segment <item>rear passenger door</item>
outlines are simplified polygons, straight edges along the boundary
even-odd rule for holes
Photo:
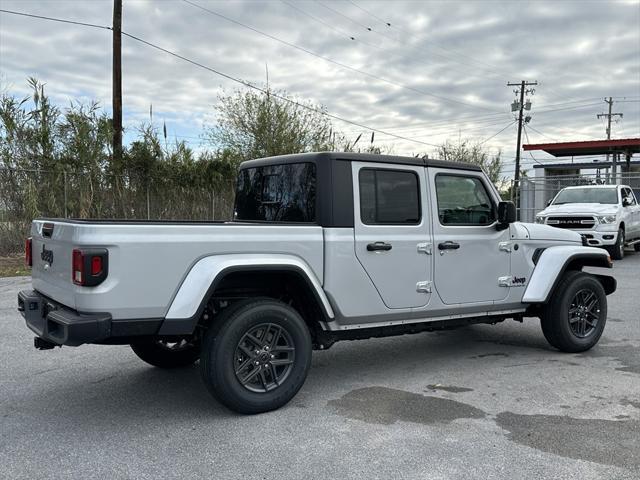
[[[431,246],[431,236],[424,167],[418,166],[357,162],[352,162],[354,189],[354,228],[356,257],[368,275],[387,307],[391,309],[422,307],[428,303],[431,290],[432,257],[429,253]]]

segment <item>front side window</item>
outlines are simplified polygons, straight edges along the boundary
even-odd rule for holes
[[[495,210],[490,196],[483,182],[478,178],[469,176],[438,174],[435,179],[439,221],[442,225],[481,226],[492,224],[495,220]]]
[[[239,220],[252,221],[295,222],[309,223],[316,222],[316,166],[312,163],[291,163],[293,164],[275,165],[244,169],[239,172],[237,183],[234,219]]]
[[[414,171],[408,171],[364,168],[359,171],[360,212],[362,223],[370,225],[381,224],[420,224],[420,205],[418,176]]]
[[[622,191],[623,205],[626,206],[635,206],[636,204],[636,200],[634,195],[631,190],[632,189],[624,188]]]

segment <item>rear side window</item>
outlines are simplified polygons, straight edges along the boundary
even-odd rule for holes
[[[316,166],[312,163],[292,163],[294,164],[274,165],[244,169],[239,172],[237,183],[234,218],[238,220],[253,221],[293,222],[310,223],[316,222]]]
[[[495,220],[495,212],[491,198],[480,178],[470,176],[438,174],[435,179],[439,221],[443,225],[474,225],[479,226],[492,224]]]
[[[415,172],[383,169],[361,169],[359,173],[360,210],[362,223],[371,225],[380,224],[418,224],[420,220],[420,202],[418,177]]]

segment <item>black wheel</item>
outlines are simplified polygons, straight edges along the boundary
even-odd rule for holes
[[[231,410],[241,413],[252,414],[274,410],[288,403],[302,386],[306,378],[311,362],[312,346],[310,334],[306,324],[296,310],[281,302],[266,298],[259,298],[240,302],[226,309],[207,332],[204,339],[200,366],[203,379],[207,387],[214,397]]]
[[[200,355],[200,347],[198,342],[193,342],[185,339],[175,342],[168,342],[163,340],[151,339],[146,339],[131,344],[131,348],[138,357],[144,361],[154,366],[162,368],[175,368],[184,367],[192,364],[197,361]]]
[[[634,249],[636,252],[640,252],[640,242],[634,244]]]
[[[607,301],[605,292],[600,282],[590,274],[576,271],[571,271],[564,274],[552,296],[551,300],[545,305],[541,317],[541,325],[545,337],[550,344],[561,351],[574,353],[588,350],[599,341],[605,326],[607,314]]]
[[[619,228],[616,242],[613,246],[606,248],[609,252],[612,259],[616,260],[620,260],[624,258],[625,235],[625,231],[621,228]]]

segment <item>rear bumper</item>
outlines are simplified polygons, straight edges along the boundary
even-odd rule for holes
[[[24,290],[18,293],[18,309],[24,318],[28,327],[40,338],[57,345],[76,346],[87,343],[104,343],[118,338],[123,339],[127,337],[156,334],[163,321],[159,319],[113,320],[110,313],[85,313],[77,312],[54,301],[33,290]]]

